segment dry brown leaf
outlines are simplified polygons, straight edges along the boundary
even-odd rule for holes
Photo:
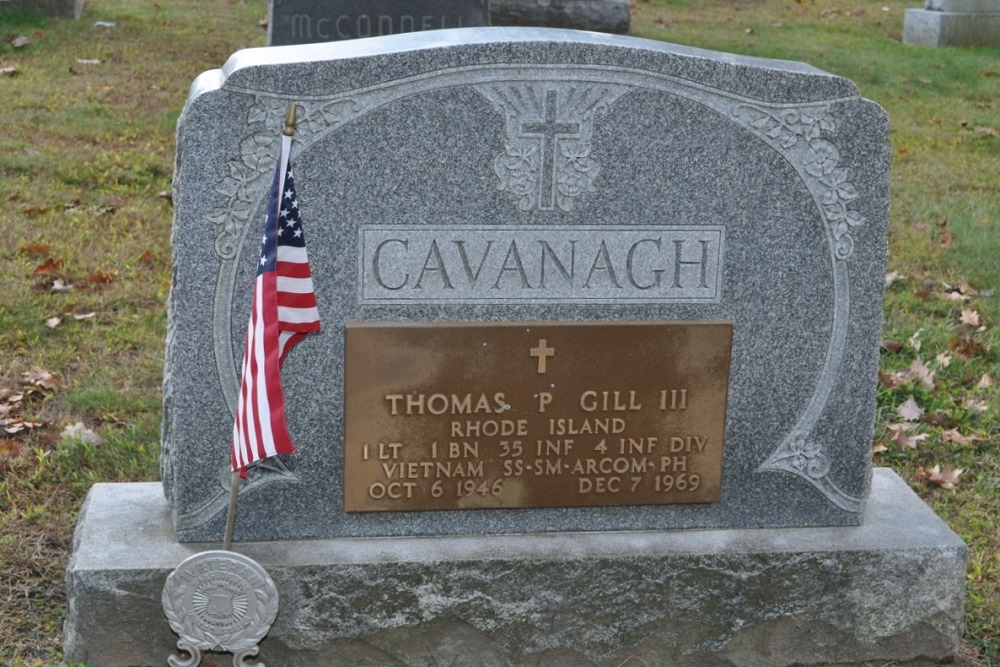
[[[973,442],[986,440],[984,438],[975,434],[967,436],[963,435],[956,429],[951,429],[941,433],[941,441],[944,443],[953,443],[961,445],[967,445]]]
[[[1000,137],[1000,131],[995,128],[984,126],[975,126],[974,131],[978,133],[989,135],[989,136]]]
[[[994,380],[988,373],[984,373],[980,380],[976,385],[976,389],[980,390],[989,388],[994,386]]]
[[[939,245],[942,247],[947,247],[951,246],[954,241],[955,237],[954,233],[948,229],[941,230],[941,233],[939,239]]]
[[[966,408],[976,413],[981,414],[985,413],[989,408],[988,404],[984,402],[971,399],[967,399],[963,403]]]
[[[894,432],[890,439],[901,447],[915,449],[917,443],[929,438],[929,434],[924,433],[920,434],[913,434],[909,433],[917,426],[911,423],[904,423],[902,424],[892,424],[887,427]]]
[[[961,323],[977,329],[980,325],[980,317],[978,311],[970,309],[963,309],[960,319]]]
[[[888,388],[893,388],[902,384],[907,380],[903,373],[899,372],[887,373],[879,372],[878,376],[879,382]]]
[[[890,352],[895,353],[900,352],[904,348],[904,344],[899,342],[888,339],[882,339],[881,343],[881,347]]]
[[[90,312],[83,314],[74,314],[73,317],[76,321],[80,321],[96,317],[96,312]]]
[[[873,447],[872,452],[875,453],[880,453],[886,451],[888,449],[884,444],[880,443],[876,443]]]
[[[910,395],[908,399],[897,408],[897,413],[902,417],[904,421],[917,421],[923,415],[924,411],[917,403],[913,395]]]
[[[57,293],[61,293],[71,291],[74,289],[74,285],[72,283],[68,283],[61,279],[55,279],[51,287],[49,288],[51,292]]]
[[[64,264],[64,260],[57,260],[51,257],[49,257],[46,261],[36,267],[33,273],[37,275],[41,274],[46,275],[58,274],[61,270]]]
[[[909,340],[909,344],[915,351],[919,352],[921,348],[922,344],[919,338],[922,333],[922,329],[919,329],[910,336]]]
[[[963,302],[969,300],[970,297],[960,292],[956,291],[940,293],[939,296],[944,299],[955,302]]]
[[[946,352],[942,352],[936,356],[935,361],[943,368],[947,368],[950,364],[951,359],[952,357],[950,353]]]
[[[958,358],[963,361],[968,361],[974,357],[982,355],[987,351],[984,345],[971,336],[958,336],[949,340],[949,346]]]
[[[905,276],[903,276],[897,271],[892,271],[885,274],[884,282],[886,288],[890,287],[894,283],[905,279]]]
[[[60,384],[58,375],[49,371],[40,368],[36,366],[32,366],[30,370],[22,373],[22,383],[52,390],[58,389]]]
[[[58,316],[55,316],[50,318],[45,321],[45,326],[51,329],[55,329],[62,321],[62,317]]]
[[[61,434],[61,437],[71,439],[77,439],[87,444],[94,444],[96,445],[103,444],[104,440],[91,429],[87,428],[83,422],[79,422],[65,427]]]
[[[16,49],[18,48],[22,48],[31,44],[31,40],[25,36],[18,36],[9,42],[12,47]]]
[[[926,366],[919,357],[914,360],[909,369],[909,373],[910,377],[919,381],[921,385],[925,387],[928,391],[934,391],[935,387],[933,379],[935,373]]]
[[[942,472],[939,465],[935,465],[932,469],[928,470],[922,468],[917,471],[917,476],[925,482],[938,485],[946,489],[955,489],[964,470],[964,469],[945,468]]]

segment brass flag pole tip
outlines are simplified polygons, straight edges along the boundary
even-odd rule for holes
[[[286,115],[283,134],[287,136],[294,136],[297,119],[297,105],[293,103],[290,106]]]

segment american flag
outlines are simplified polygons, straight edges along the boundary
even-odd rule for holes
[[[304,336],[321,328],[289,157],[291,136],[282,135],[282,146],[270,194],[258,264],[243,362],[241,386],[233,434],[231,466],[245,476],[248,465],[265,458],[295,451],[287,427],[280,369],[289,351]]]

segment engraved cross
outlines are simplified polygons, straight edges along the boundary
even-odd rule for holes
[[[547,339],[540,339],[537,347],[530,349],[530,356],[538,359],[538,373],[543,374],[547,372],[547,359],[555,355],[555,349],[547,346]]]
[[[556,123],[557,94],[556,90],[547,90],[545,100],[545,121],[540,123],[522,123],[522,132],[526,135],[541,135],[542,166],[540,203],[539,208],[543,210],[549,210],[554,209],[556,184],[555,161],[555,150],[558,136],[574,136],[580,132],[581,127],[580,123]]]

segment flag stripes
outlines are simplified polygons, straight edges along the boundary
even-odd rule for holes
[[[253,294],[243,362],[237,413],[234,425],[231,460],[232,468],[245,474],[247,466],[264,458],[294,451],[287,425],[280,369],[286,355],[302,337],[321,328],[292,173],[289,164],[290,137],[284,135],[269,199]]]

